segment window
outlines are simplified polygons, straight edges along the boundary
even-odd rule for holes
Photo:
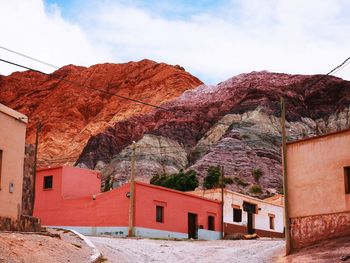
[[[208,216],[208,230],[210,230],[214,231],[215,229],[215,220],[214,216]]]
[[[3,152],[4,151],[0,150],[0,191],[1,189],[1,182],[2,168],[2,160]]]
[[[236,222],[241,222],[242,220],[242,209],[237,208],[233,208],[233,221]]]
[[[344,168],[345,180],[345,194],[350,194],[350,167],[346,167]]]
[[[157,204],[156,209],[156,222],[163,223],[164,221],[164,208],[162,206],[158,206]]]
[[[275,215],[271,214],[269,214],[269,228],[271,229],[275,229],[274,221]]]
[[[53,183],[53,176],[44,176],[44,183],[43,188],[46,189],[52,189]]]

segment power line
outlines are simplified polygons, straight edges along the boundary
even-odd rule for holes
[[[0,46],[0,49],[2,49],[12,53],[26,58],[40,63],[53,68],[58,69],[59,69],[59,67],[50,63],[44,61],[27,55],[11,49],[7,48],[3,46]]]
[[[29,70],[46,75],[46,76],[57,79],[61,81],[64,81],[68,83],[77,85],[77,86],[96,91],[99,91],[106,94],[134,102],[137,103],[163,110],[172,112],[170,110],[160,106],[155,105],[139,100],[120,95],[96,88],[92,88],[86,85],[81,84],[77,82],[65,79],[66,78],[58,77],[53,74],[46,73],[39,70],[34,69],[30,67],[26,66],[7,60],[0,58],[0,61],[9,64],[25,69]]]
[[[340,70],[342,66],[343,67],[344,67],[349,64],[346,62],[350,61],[350,57],[349,57],[346,59],[340,64],[324,75],[314,81],[310,84],[306,86],[306,88],[310,88],[312,86],[316,84],[323,79],[329,75]]]

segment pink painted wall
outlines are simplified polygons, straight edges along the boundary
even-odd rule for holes
[[[135,225],[141,227],[185,233],[188,233],[188,213],[193,213],[198,215],[198,226],[203,225],[204,229],[208,229],[208,216],[211,215],[215,217],[215,230],[220,232],[221,224],[221,203],[216,201],[203,198],[194,195],[173,190],[148,184],[137,182],[136,185],[136,192],[135,196],[136,200],[135,207],[136,212],[135,217]],[[156,205],[164,206],[164,222],[162,223],[156,222]]]

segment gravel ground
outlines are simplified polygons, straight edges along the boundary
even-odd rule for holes
[[[316,263],[336,263],[343,262],[341,259],[343,257],[348,257],[345,262],[350,262],[350,237],[345,237],[341,238],[323,241],[315,245],[302,249],[298,251],[293,254],[286,257],[281,257],[278,262],[283,263],[297,263],[301,262]]]
[[[108,260],[109,263],[120,262],[129,262],[133,263],[150,262],[174,262],[179,263],[184,262],[188,263],[193,262],[199,263],[200,262],[219,262],[252,263],[256,262],[263,263],[268,263],[275,262],[278,256],[283,253],[284,247],[284,240],[261,239],[257,240],[238,240],[234,241],[230,240],[204,241],[176,241],[148,239],[126,238],[94,237],[88,237],[92,241]]]
[[[59,234],[61,238],[42,235],[14,232],[0,232],[0,263],[57,263],[61,262],[84,263],[89,261],[91,250],[80,238],[70,232],[55,230],[49,230],[50,233]]]

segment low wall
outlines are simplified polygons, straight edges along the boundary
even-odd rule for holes
[[[243,226],[234,224],[224,223],[224,229],[225,235],[237,233],[247,234],[248,232],[248,230],[246,226]],[[264,230],[256,229],[254,230],[256,234],[262,237],[280,238],[284,238],[284,233],[277,232]]]
[[[350,236],[350,212],[344,212],[342,213],[336,213],[332,214],[311,216],[296,218],[292,218],[290,224],[291,245],[293,249],[296,249],[308,246],[316,243],[322,240],[339,237],[346,236]]]
[[[33,232],[37,232],[41,230],[40,219],[34,217],[23,215],[22,215],[20,219],[21,220],[15,220],[8,218],[4,217],[0,217],[0,230],[3,231],[12,231]]]
[[[48,226],[54,228],[59,228],[73,230],[85,235],[99,236],[100,235],[108,235],[120,237],[126,237],[128,234],[128,227],[118,227],[112,226],[100,227],[78,226]],[[188,233],[182,233],[170,231],[160,230],[141,227],[134,227],[135,236],[139,237],[152,238],[169,238],[188,239]],[[220,239],[221,233],[216,231],[212,231],[200,229],[198,231],[198,239],[207,240],[215,240]]]

